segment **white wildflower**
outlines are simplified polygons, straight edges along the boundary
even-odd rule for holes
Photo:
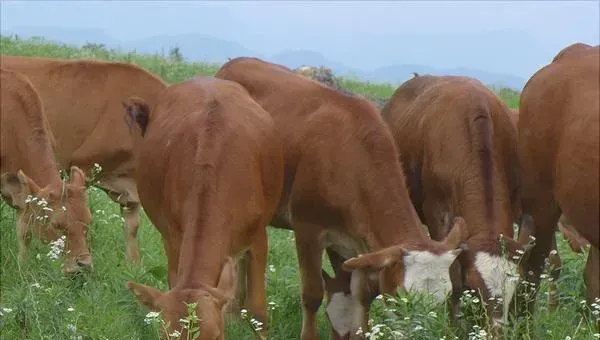
[[[253,318],[252,317],[251,321],[250,321],[255,331],[259,331],[263,329],[262,328],[263,323]]]
[[[182,334],[178,331],[176,329],[173,333],[169,334],[170,337],[175,338],[179,338],[181,335]]]
[[[144,319],[144,322],[147,324],[151,324],[154,320],[158,318],[160,314],[159,312],[151,312],[147,313]]]
[[[12,309],[8,308],[6,308],[0,307],[0,316],[4,316],[2,315],[7,314],[12,312]]]
[[[60,238],[54,241],[50,242],[51,248],[47,255],[47,257],[51,258],[52,259],[58,259],[62,253],[65,245],[66,236],[62,235]]]
[[[68,310],[66,311],[73,312],[75,309],[71,307],[70,307],[66,309]]]

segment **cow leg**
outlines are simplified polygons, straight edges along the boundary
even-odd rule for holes
[[[533,315],[535,300],[539,286],[540,276],[545,266],[545,262],[555,241],[555,227],[560,215],[560,212],[552,197],[551,192],[546,195],[540,195],[533,199],[523,199],[523,213],[526,214],[530,213],[533,221],[533,234],[535,237],[535,243],[525,267],[524,277],[526,282],[520,286],[519,290],[520,308],[524,307],[528,318]]]
[[[295,239],[301,279],[301,298],[303,313],[303,322],[300,340],[318,340],[316,314],[322,302],[324,294],[323,280],[321,275],[323,247],[317,239],[317,235],[311,235],[310,232],[297,232],[312,229],[302,223],[294,223],[296,227]]]
[[[139,254],[139,249],[137,239],[137,235],[139,226],[140,204],[138,203],[129,202],[126,206],[120,205],[121,213],[124,219],[124,234],[126,245],[126,250],[127,258],[131,263],[135,264],[139,264],[140,259]]]
[[[248,292],[247,286],[248,276],[249,278],[248,269],[249,265],[248,263],[250,256],[250,250],[248,250],[237,260],[236,267],[236,273],[237,277],[236,284],[236,292],[235,297],[233,301],[227,305],[226,312],[234,317],[240,316],[240,312],[246,301]]]
[[[258,234],[247,253],[247,263],[248,267],[247,274],[247,288],[245,305],[252,314],[254,318],[263,323],[261,334],[266,335],[268,321],[266,309],[266,292],[265,275],[268,252],[268,240],[266,226],[258,226]]]
[[[587,299],[589,304],[596,304],[596,306],[600,305],[600,250],[594,246],[590,246],[588,257],[584,271],[584,283],[585,281]],[[596,329],[600,334],[600,317],[593,315],[596,325]],[[595,310],[598,310],[598,307],[591,307]]]
[[[366,339],[364,334],[368,329],[368,313],[370,304],[369,293],[367,287],[367,274],[361,270],[354,270],[351,275],[350,289],[352,299],[350,333],[350,340],[359,340]],[[362,333],[358,331],[362,329]]]
[[[129,261],[134,264],[139,264],[139,249],[137,239],[137,234],[139,226],[140,203],[135,182],[132,178],[125,174],[108,174],[103,176],[95,185],[105,191],[114,202],[120,204],[121,208],[121,214],[124,220],[124,233],[126,249],[126,256]]]
[[[27,251],[30,241],[30,236],[27,219],[25,217],[25,211],[21,210],[17,212],[17,219],[16,226],[18,246],[19,250],[18,251],[18,260],[21,264],[24,262],[26,257]]]
[[[549,259],[550,280],[549,284],[548,307],[550,311],[555,311],[558,307],[558,287],[557,282],[560,276],[561,270],[561,266],[562,262],[558,253],[555,233],[553,233],[552,246],[548,259]]]

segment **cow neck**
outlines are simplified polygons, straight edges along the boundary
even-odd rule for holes
[[[63,191],[63,184],[59,174],[57,166],[49,139],[49,134],[42,129],[29,128],[26,133],[18,133],[19,139],[25,141],[23,150],[19,150],[18,163],[23,165],[19,168],[41,188],[49,187],[54,193],[60,195]]]
[[[218,279],[220,275],[223,262],[227,254],[228,244],[224,231],[228,229],[225,226],[221,227],[217,224],[205,223],[197,221],[201,223],[188,224],[183,231],[181,238],[178,262],[177,285],[180,288],[195,289],[200,289],[206,285],[216,287]]]
[[[408,193],[403,184],[401,175],[395,176],[380,176],[377,182],[380,184],[379,190],[371,190],[367,193],[368,201],[367,207],[368,211],[369,230],[367,240],[369,247],[373,250],[400,244],[408,246],[416,246],[428,244],[431,242],[409,198]],[[397,182],[392,179],[398,178]]]

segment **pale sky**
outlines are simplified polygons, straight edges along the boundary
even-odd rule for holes
[[[202,34],[237,42],[252,50],[273,54],[286,49],[308,49],[318,51],[327,57],[353,67],[372,69],[393,64],[426,64],[438,67],[476,67],[498,72],[506,72],[527,78],[538,68],[546,64],[560,49],[574,42],[582,42],[597,45],[600,39],[600,0],[590,1],[462,1],[383,1],[379,2],[341,1],[237,1],[233,2],[155,1],[26,1],[2,1],[0,11],[2,31],[12,31],[24,26],[98,29],[120,41],[127,41],[159,35]]]

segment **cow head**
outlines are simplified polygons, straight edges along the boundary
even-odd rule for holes
[[[520,277],[519,262],[529,256],[531,246],[523,246],[514,240],[502,235],[495,237],[491,236],[488,240],[481,242],[477,239],[467,241],[467,249],[464,253],[464,261],[460,261],[464,264],[464,283],[466,288],[475,290],[486,303],[488,314],[492,319],[493,325],[501,325],[507,322],[509,307],[517,288]]]
[[[491,319],[494,327],[507,323],[510,304],[517,290],[518,284],[523,274],[523,269],[530,255],[533,245],[528,243],[530,233],[522,232],[519,239],[515,240],[504,235],[491,232],[473,236],[465,242],[466,246],[461,258],[465,288],[476,291],[485,303],[487,310],[487,314]],[[525,225],[529,224],[524,220]],[[524,215],[524,219],[529,218]]]
[[[197,288],[182,288],[176,287],[168,292],[164,293],[155,288],[133,282],[127,282],[128,288],[135,294],[138,301],[152,311],[161,312],[168,334],[180,332],[182,340],[188,338],[188,330],[180,320],[186,318],[188,311],[186,303],[197,303],[195,310],[198,320],[195,326],[200,328],[198,340],[211,340],[224,339],[224,313],[227,303],[234,298],[235,290],[235,276],[233,260],[228,258],[222,268],[217,287],[212,287],[207,285]],[[161,332],[161,339],[170,339],[168,335]]]
[[[62,192],[56,192],[48,186],[42,188],[20,169],[17,174],[11,173],[2,174],[1,187],[2,197],[12,206],[16,208],[25,219],[24,223],[35,222],[40,226],[44,225],[43,232],[46,239],[55,240],[60,242],[58,238],[59,234],[64,234],[66,242],[64,252],[64,264],[63,269],[65,273],[72,273],[82,269],[92,269],[92,259],[87,244],[86,236],[88,226],[91,221],[91,214],[87,206],[87,200],[85,182],[85,174],[77,166],[72,166],[70,170],[70,179],[63,185]]]
[[[401,289],[413,292],[431,293],[439,303],[443,301],[453,288],[450,277],[450,267],[463,249],[458,247],[467,236],[465,221],[460,217],[456,217],[450,232],[442,242],[430,241],[424,244],[417,244],[409,243],[386,248],[345,261],[342,269],[349,271],[360,269],[369,272],[380,272],[380,289],[382,293],[392,292],[398,285]]]

